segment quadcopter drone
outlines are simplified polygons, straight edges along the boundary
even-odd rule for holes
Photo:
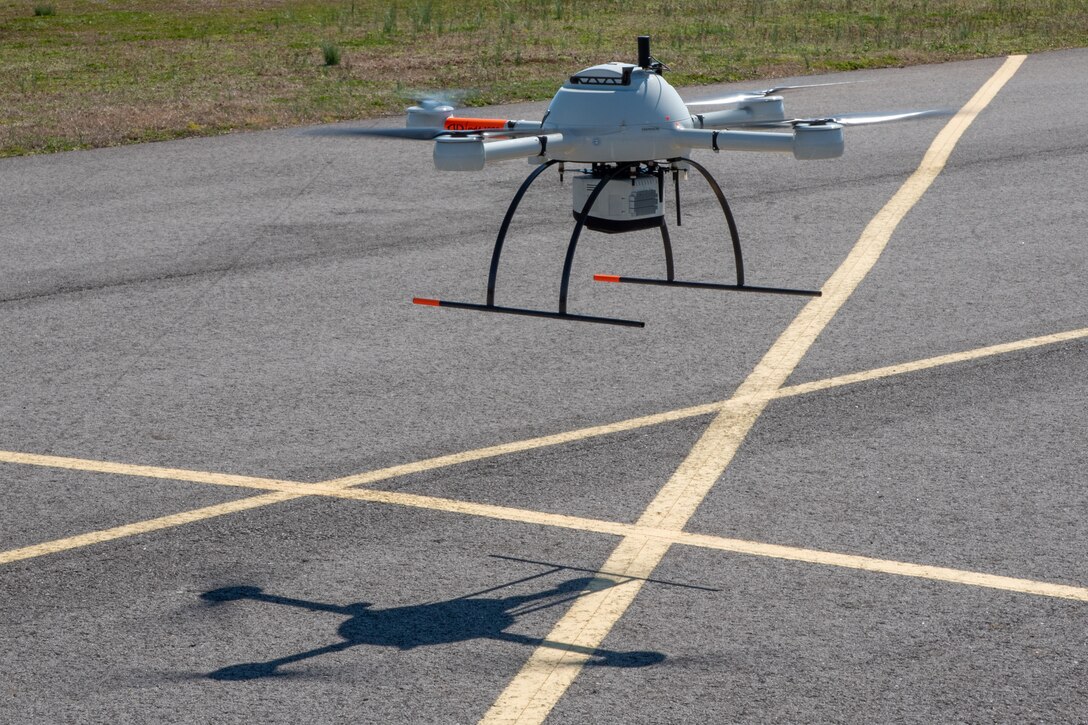
[[[430,98],[408,109],[405,128],[325,128],[315,132],[324,135],[363,135],[434,141],[434,166],[441,171],[480,171],[489,162],[525,158],[536,167],[517,190],[502,221],[492,255],[484,304],[415,298],[416,304],[578,321],[642,327],[641,321],[568,313],[568,288],[575,250],[583,228],[607,234],[658,228],[663,241],[666,271],[663,280],[594,274],[596,281],[819,297],[820,291],[746,285],[738,229],[723,191],[707,169],[689,157],[696,149],[790,152],[799,160],[826,159],[842,156],[844,146],[843,127],[948,114],[940,111],[840,115],[826,118],[786,119],[781,91],[833,84],[784,86],[686,103],[662,75],[668,68],[650,55],[650,36],[638,36],[638,63],[608,62],[578,71],[557,91],[541,121],[457,117],[448,101]],[[530,185],[547,169],[557,165],[561,181],[567,164],[587,165],[572,178],[574,227],[566,252],[557,312],[495,305],[495,291],[500,256],[514,213]],[[663,209],[665,177],[671,174],[674,190],[677,226],[681,225],[680,180],[693,168],[707,180],[724,213],[732,243],[737,281],[734,285],[675,279],[671,242]],[[692,112],[702,106],[728,106],[724,111]]]

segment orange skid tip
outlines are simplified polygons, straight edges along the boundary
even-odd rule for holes
[[[445,120],[444,127],[446,130],[457,131],[468,131],[487,130],[506,129],[508,126],[508,121],[504,119],[488,119],[455,117],[451,116]]]
[[[440,306],[440,300],[426,298],[414,297],[413,300],[413,304],[429,306]]]
[[[593,279],[600,282],[610,282],[617,283],[621,281],[621,277],[619,275],[599,274],[594,274]]]

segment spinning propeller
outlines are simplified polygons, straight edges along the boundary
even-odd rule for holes
[[[854,81],[777,86],[769,89],[754,91],[743,91],[720,97],[686,102],[686,107],[691,107],[735,104],[767,98],[785,91],[852,84]]]
[[[841,126],[859,126],[926,118],[946,117],[952,115],[952,111],[944,109],[935,109],[931,110],[909,111],[894,113],[850,113],[824,118],[786,119],[775,121],[754,121],[737,125],[749,128],[785,128],[799,125],[818,126],[830,124],[837,124]]]

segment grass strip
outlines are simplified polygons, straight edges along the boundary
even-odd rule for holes
[[[1078,0],[742,0],[737,2],[610,0],[340,0],[333,2],[184,0],[180,2],[74,0],[46,5],[0,1],[0,157],[368,117],[402,112],[411,91],[471,87],[465,105],[547,99],[570,72],[604,60],[633,60],[635,35],[652,34],[655,54],[671,67],[670,82],[685,85],[894,66],[1088,46],[1088,3]]]

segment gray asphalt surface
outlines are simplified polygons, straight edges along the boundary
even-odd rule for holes
[[[593,284],[592,272],[659,277],[663,266],[657,233],[583,236],[572,279],[570,311],[646,320],[642,331],[411,306],[412,295],[482,302],[494,233],[527,165],[511,161],[472,175],[434,173],[428,143],[314,137],[287,130],[0,161],[0,450],[314,482],[411,461],[726,399],[805,304],[803,299]],[[617,544],[611,536],[376,503],[310,497],[0,565],[0,722],[476,722]],[[1088,721],[1088,603],[676,546],[551,714],[550,722]],[[772,402],[689,525],[688,531],[1061,583],[1088,586],[1088,341],[1083,339]],[[1083,223],[1088,140],[1082,93],[1088,50],[1033,55],[964,135],[941,176],[898,228],[882,258],[793,372],[793,384],[1088,326]],[[818,288],[840,264],[870,220],[916,167],[942,120],[847,130],[847,155],[829,163],[755,154],[697,154],[725,187],[740,225],[749,283]],[[380,481],[375,488],[625,522],[635,521],[704,431],[707,416]],[[8,550],[239,499],[255,492],[197,483],[0,462],[0,548]],[[806,79],[866,82],[799,92],[786,100],[795,115],[962,106],[1003,62],[1002,58]],[[553,307],[570,224],[570,191],[550,173],[537,182],[517,216],[499,274],[499,304]],[[684,186],[684,227],[671,229],[681,277],[727,281],[732,270],[717,204],[703,182]],[[481,115],[538,118],[544,103],[478,110]],[[686,90],[689,99],[734,86]]]

